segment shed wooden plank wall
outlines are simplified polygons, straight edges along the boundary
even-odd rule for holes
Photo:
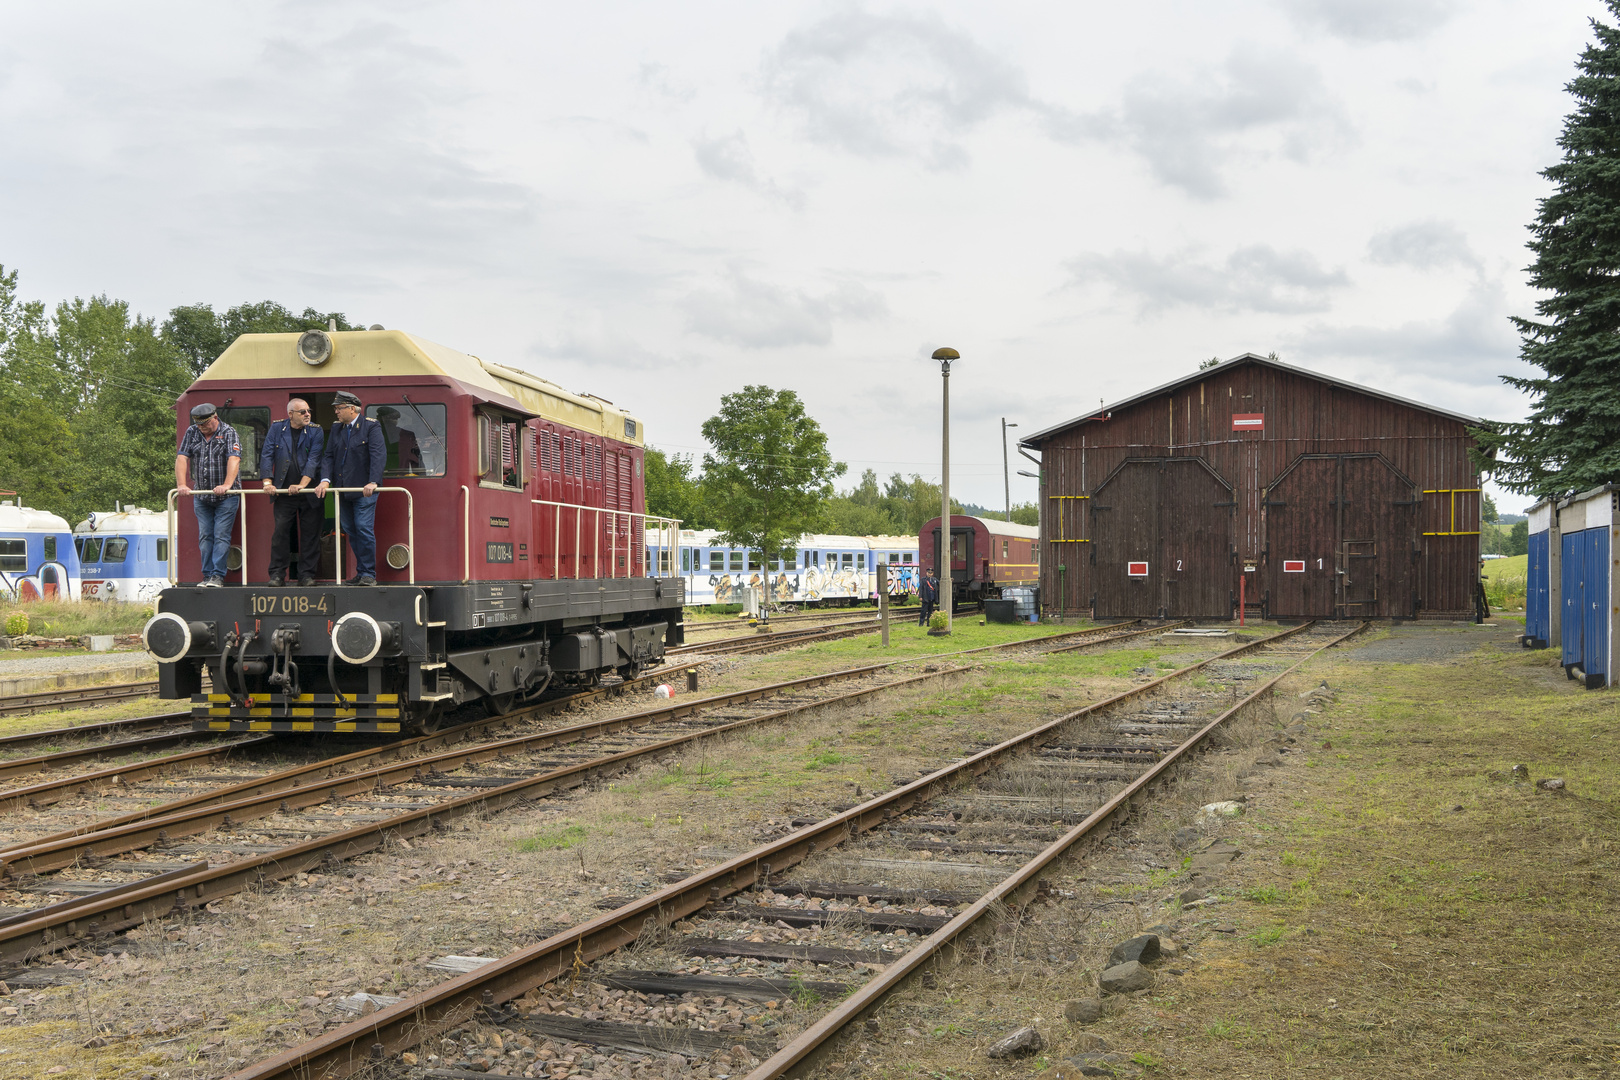
[[[1055,432],[1038,443],[1043,462],[1041,575],[1045,607],[1085,612],[1097,600],[1097,615],[1230,617],[1242,574],[1251,606],[1265,601],[1274,617],[1345,616],[1471,618],[1478,564],[1479,476],[1466,455],[1471,442],[1462,421],[1255,361],[1214,368],[1207,377]],[[1233,430],[1236,414],[1263,414],[1263,430]],[[1149,560],[1148,575],[1128,577],[1122,563],[1128,558]],[[1284,559],[1308,562],[1306,571],[1284,573]],[[1253,561],[1256,571],[1243,575],[1244,561]]]

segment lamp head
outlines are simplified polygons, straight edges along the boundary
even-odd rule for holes
[[[952,362],[959,359],[959,353],[954,349],[947,347],[942,347],[935,350],[932,355],[932,359],[939,361],[944,374],[948,376]]]

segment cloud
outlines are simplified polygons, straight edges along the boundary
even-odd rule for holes
[[[1069,263],[1074,283],[1104,282],[1118,292],[1136,297],[1144,314],[1183,306],[1232,312],[1300,313],[1322,311],[1331,306],[1331,293],[1351,284],[1343,269],[1324,269],[1310,253],[1298,250],[1281,252],[1267,245],[1255,245],[1235,250],[1218,263],[1199,262],[1191,252],[1160,258],[1143,253],[1116,252],[1110,255],[1086,255]]]
[[[1284,0],[1282,5],[1295,21],[1306,28],[1322,30],[1334,36],[1358,43],[1372,43],[1410,40],[1421,37],[1449,21],[1456,7],[1454,0]]]
[[[1497,376],[1516,366],[1519,343],[1507,318],[1508,310],[1501,282],[1477,281],[1453,310],[1442,319],[1409,321],[1397,327],[1311,325],[1293,339],[1293,345],[1310,360],[1367,360],[1404,374],[1482,386],[1497,384]]]
[[[744,133],[739,130],[730,135],[712,138],[701,137],[693,141],[694,156],[704,172],[715,179],[736,183],[769,199],[780,202],[796,210],[802,210],[806,201],[802,192],[780,187],[773,179],[761,176],[756,168],[753,156]]]
[[[878,15],[856,10],[841,12],[789,33],[767,58],[763,82],[767,95],[780,108],[798,118],[810,140],[865,157],[910,157],[938,169],[960,168],[968,160],[959,138],[997,115],[1032,107],[1022,71],[934,16]]]
[[[771,348],[801,345],[825,346],[831,342],[836,320],[873,320],[888,313],[882,296],[855,282],[846,282],[821,295],[786,289],[757,280],[733,270],[725,288],[696,290],[688,296],[685,305],[689,328],[696,333],[720,341],[749,348]]]
[[[1451,223],[1435,220],[1411,223],[1376,234],[1368,243],[1369,258],[1377,264],[1389,266],[1406,266],[1421,270],[1439,269],[1455,265],[1478,268],[1479,262],[1463,232]]]
[[[1122,144],[1141,156],[1158,179],[1197,198],[1210,199],[1225,194],[1228,182],[1222,174],[1229,160],[1241,153],[1253,166],[1257,153],[1272,151],[1299,163],[1348,137],[1352,130],[1340,106],[1326,88],[1316,68],[1291,57],[1243,47],[1235,49],[1220,68],[1202,70],[1180,79],[1160,74],[1139,77],[1127,87],[1117,110],[1080,114],[1047,107],[1046,125],[1056,139],[1072,142],[1098,140]]]

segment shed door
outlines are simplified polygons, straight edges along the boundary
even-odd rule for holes
[[[1526,613],[1525,636],[1532,641],[1541,642],[1543,648],[1549,643],[1550,631],[1550,607],[1549,578],[1550,532],[1544,531],[1528,535],[1528,578],[1526,594]]]
[[[1607,685],[1608,643],[1607,597],[1609,536],[1606,527],[1584,529],[1580,534],[1584,539],[1584,649],[1583,671],[1587,676],[1587,686]]]
[[[1581,666],[1584,660],[1586,618],[1585,583],[1586,568],[1584,531],[1572,531],[1561,536],[1561,599],[1563,608],[1561,622],[1561,664],[1566,667]]]
[[[1091,502],[1096,615],[1100,617],[1228,618],[1231,610],[1231,534],[1234,503],[1230,488],[1198,458],[1128,460],[1094,492]],[[1132,565],[1146,562],[1145,573],[1132,574]]]
[[[1266,613],[1272,617],[1305,618],[1332,617],[1336,614],[1338,565],[1335,542],[1338,531],[1336,518],[1339,462],[1336,456],[1300,458],[1266,490],[1264,502],[1266,557],[1262,578],[1267,601]]]
[[[1415,614],[1412,562],[1417,540],[1413,485],[1377,455],[1311,455],[1298,458],[1266,488],[1265,509],[1267,614],[1273,617],[1339,617],[1410,616]]]

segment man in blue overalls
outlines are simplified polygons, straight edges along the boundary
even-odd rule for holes
[[[383,477],[387,450],[383,432],[377,421],[363,415],[361,399],[350,391],[339,391],[334,396],[333,402],[336,419],[326,439],[320,482],[315,491],[317,498],[324,498],[329,486],[363,489],[360,493],[339,494],[340,529],[349,539],[357,571],[345,584],[375,586],[375,539],[374,522],[377,496],[375,492]]]
[[[932,568],[928,569],[919,589],[919,596],[921,603],[919,618],[919,625],[926,627],[931,616],[936,608],[939,598],[939,583]]]
[[[288,419],[275,421],[268,430],[260,456],[260,475],[266,492],[285,491],[281,495],[271,494],[273,521],[268,583],[272,586],[284,585],[290,573],[290,543],[295,525],[298,533],[297,585],[314,586],[320,556],[321,502],[306,491],[322,471],[324,442],[322,430],[311,422],[311,409],[305,400],[295,397],[287,403]]]

